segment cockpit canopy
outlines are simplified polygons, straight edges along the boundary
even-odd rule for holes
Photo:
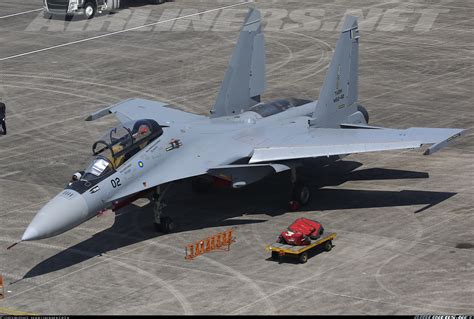
[[[149,119],[140,120],[128,122],[120,126],[115,127],[109,130],[99,139],[93,144],[92,149],[94,159],[85,171],[84,178],[87,179],[96,178],[118,168],[130,158],[152,141],[163,134],[163,129],[156,121]]]

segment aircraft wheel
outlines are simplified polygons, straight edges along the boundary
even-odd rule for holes
[[[87,19],[92,19],[96,13],[97,9],[94,3],[90,1],[87,1],[84,6],[84,17]]]
[[[175,226],[171,218],[169,217],[163,217],[161,218],[160,218],[163,229],[165,233],[170,233],[174,230]]]
[[[303,206],[307,205],[309,203],[311,195],[311,191],[309,187],[307,185],[301,184],[297,184],[294,189],[293,192],[293,200],[299,202],[300,205]]]
[[[167,233],[171,233],[175,228],[175,226],[171,218],[169,217],[160,217],[160,224],[159,224],[155,222],[154,224],[155,228],[158,232]]]

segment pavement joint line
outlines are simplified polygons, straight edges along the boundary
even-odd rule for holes
[[[0,174],[0,178],[4,178],[8,176],[14,175],[21,172],[21,171],[16,170],[18,171],[7,172],[9,173]]]
[[[66,43],[45,48],[31,51],[7,57],[1,58],[0,57],[0,61],[4,61],[33,54],[51,50],[58,48],[65,47],[71,45],[85,42],[102,38],[135,30],[152,26],[160,24],[178,20],[187,18],[203,14],[220,10],[224,10],[230,8],[250,3],[246,1],[239,3],[217,8],[200,12],[179,17],[151,23],[140,26],[135,27],[104,34],[97,36],[79,40]]]
[[[41,7],[40,9],[36,9],[22,12],[17,13],[4,16],[1,16],[0,19],[3,19],[11,17],[25,14],[33,12],[35,12],[43,10]],[[0,309],[1,311],[1,307]]]

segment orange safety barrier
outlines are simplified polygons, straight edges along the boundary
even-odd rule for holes
[[[0,275],[0,299],[3,299],[5,297],[4,290],[4,284],[3,277],[4,276]]]
[[[224,232],[219,233],[215,235],[196,242],[193,244],[188,244],[185,249],[186,254],[185,257],[186,260],[191,260],[198,256],[209,252],[222,250],[229,251],[231,243],[235,242],[236,238],[233,235],[233,229],[229,229]]]

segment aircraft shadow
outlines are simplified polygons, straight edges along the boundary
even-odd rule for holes
[[[289,174],[282,173],[239,190],[217,189],[204,194],[197,195],[192,192],[189,181],[178,182],[170,191],[166,211],[173,219],[177,226],[176,232],[182,232],[205,228],[261,223],[268,220],[260,216],[276,216],[287,213],[291,189],[288,182]],[[363,164],[352,161],[340,161],[324,167],[304,166],[301,170],[310,181],[313,188],[312,201],[303,211],[332,210],[362,208],[426,205],[413,213],[419,213],[455,195],[456,193],[406,190],[398,191],[376,191],[372,190],[320,188],[324,186],[336,186],[350,180],[372,180],[395,179],[428,178],[428,173],[386,169],[365,169],[353,171]],[[150,204],[140,208],[132,204],[119,210],[112,226],[73,246],[43,261],[31,269],[23,278],[31,278],[64,269],[105,253],[163,235],[155,231],[153,224],[153,212]]]

